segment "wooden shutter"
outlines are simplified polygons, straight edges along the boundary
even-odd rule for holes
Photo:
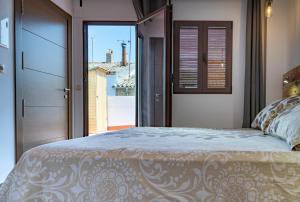
[[[207,87],[210,88],[225,88],[226,86],[226,62],[225,58],[226,52],[226,28],[212,27],[211,26],[208,30],[208,53],[207,51],[208,60],[207,69],[208,67],[207,82]]]
[[[205,29],[205,42],[206,64],[203,75],[204,79],[204,87],[203,91],[207,93],[231,93],[232,86],[231,82],[232,50],[232,22],[206,22]]]
[[[232,83],[231,79],[232,69],[232,22],[224,21],[220,22],[198,21],[175,21],[174,28],[174,93],[205,93],[226,94],[232,92]]]
[[[174,69],[174,92],[181,93],[192,93],[199,92],[202,88],[202,67],[201,69],[202,61],[201,57],[202,51],[201,45],[202,33],[202,27],[198,23],[192,24],[184,22],[179,23],[175,24],[175,30],[176,30],[174,34],[176,39],[174,45],[174,63],[177,68]]]
[[[179,40],[179,87],[182,88],[198,88],[198,27],[180,27]]]

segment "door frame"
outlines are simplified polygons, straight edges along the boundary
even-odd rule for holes
[[[21,156],[23,149],[22,138],[23,140],[23,121],[22,117],[23,113],[23,85],[23,74],[22,67],[23,63],[22,44],[22,24],[23,0],[14,0],[14,38],[15,48],[14,55],[15,69],[14,73],[15,77],[15,98],[14,102],[15,106],[15,157],[16,163]],[[67,81],[69,90],[68,109],[68,139],[72,138],[73,122],[73,115],[72,111],[73,107],[73,103],[72,96],[73,98],[72,82],[73,78],[72,77],[72,16],[63,10],[51,1],[46,1],[50,9],[54,9],[67,19],[67,35],[68,39],[67,44],[68,55],[67,64]]]
[[[172,127],[172,98],[173,78],[172,64],[173,58],[172,59],[173,52],[172,40],[173,36],[173,27],[172,29],[173,21],[173,6],[168,4],[165,8],[165,27],[166,47],[166,97],[166,117],[165,119],[166,127]]]
[[[136,93],[135,98],[136,102],[135,111],[135,126],[138,126],[138,105],[139,107],[138,98],[138,73],[139,75],[138,68],[138,40],[137,35],[138,37],[138,32],[137,25],[135,21],[83,21],[83,75],[83,125],[84,127],[83,132],[83,136],[86,137],[89,135],[88,119],[89,115],[88,110],[88,60],[88,27],[89,25],[102,26],[135,26],[135,30],[136,34],[135,38],[136,42],[136,48],[135,46],[136,56],[135,68],[136,78],[136,87],[135,91]]]

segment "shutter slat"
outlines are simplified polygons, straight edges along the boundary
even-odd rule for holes
[[[226,61],[226,28],[218,27],[208,27],[208,61],[207,74],[208,72],[207,79],[207,87],[210,88],[226,88],[226,70],[227,66]]]
[[[194,26],[190,26],[186,27],[184,26],[180,28],[179,35],[179,87],[182,88],[198,88],[198,33],[198,27]]]

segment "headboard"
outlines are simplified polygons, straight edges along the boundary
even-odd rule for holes
[[[297,67],[291,70],[285,74],[284,73],[283,80],[283,96],[284,98],[294,96],[300,95],[300,66]]]

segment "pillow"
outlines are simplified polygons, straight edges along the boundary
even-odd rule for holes
[[[272,135],[279,137],[285,140],[290,146],[292,150],[296,150],[300,151],[300,104],[299,104],[292,107],[288,108],[282,112],[275,118],[272,121],[269,125],[266,130],[266,133]]]
[[[266,121],[271,114],[274,113],[274,112],[282,100],[276,100],[267,106],[260,112],[258,114],[254,120],[251,125],[251,128],[263,130],[263,126],[264,126]]]
[[[254,120],[251,125],[252,128],[259,129],[265,132],[267,128],[274,118],[275,118],[282,112],[287,109],[296,105],[300,104],[300,96],[296,96],[294,97],[290,97],[285,99],[279,100],[276,101],[270,104],[266,107],[258,114]]]

